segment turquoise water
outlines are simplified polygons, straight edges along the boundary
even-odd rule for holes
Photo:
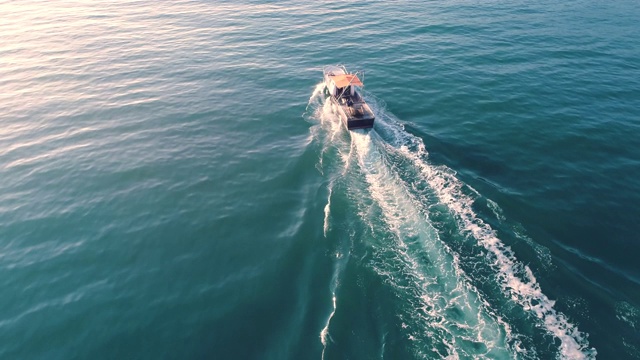
[[[640,242],[638,238],[640,210],[640,39],[637,35],[640,6],[637,1],[501,2],[303,1],[180,1],[50,2],[46,1],[0,2],[0,294],[0,359],[441,359],[590,359],[640,359]],[[373,130],[347,132],[324,99],[321,81],[321,66],[338,63],[365,71],[365,97],[378,116]]]

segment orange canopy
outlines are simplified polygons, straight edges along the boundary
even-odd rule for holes
[[[360,79],[354,74],[341,74],[339,75],[335,75],[331,76],[331,78],[338,88],[342,88],[347,86],[349,85],[364,86]]]

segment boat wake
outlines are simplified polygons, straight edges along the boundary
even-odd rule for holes
[[[565,315],[554,309],[554,302],[545,295],[530,268],[518,260],[515,253],[499,239],[495,230],[473,209],[482,195],[459,179],[454,171],[442,165],[430,164],[423,140],[408,133],[398,121],[373,99],[367,99],[376,114],[375,128],[369,131],[346,131],[322,95],[323,84],[319,83],[309,101],[308,118],[315,122],[311,131],[313,140],[323,144],[317,167],[324,174],[329,176],[327,201],[324,212],[324,236],[330,236],[332,200],[337,179],[348,178],[354,186],[345,186],[350,198],[357,202],[359,219],[370,229],[369,237],[357,240],[365,242],[371,255],[366,265],[390,287],[403,304],[398,316],[403,333],[417,358],[540,358],[553,353],[557,358],[594,359],[597,351],[590,347],[585,334],[580,332]],[[332,310],[320,335],[325,352],[329,346],[331,322],[340,306],[339,292],[340,274],[338,266],[331,285]],[[498,205],[484,198],[494,213],[499,213]],[[326,164],[327,159],[337,159],[338,163]]]

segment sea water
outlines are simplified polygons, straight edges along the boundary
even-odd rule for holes
[[[639,4],[635,1],[501,2],[307,1],[103,1],[0,1],[0,359],[442,359],[640,359],[640,242],[638,238],[640,211],[640,69]],[[348,132],[323,93],[321,66],[340,63],[365,73],[363,95],[377,116],[374,129]]]

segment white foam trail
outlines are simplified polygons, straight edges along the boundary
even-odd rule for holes
[[[323,82],[316,85],[314,90],[310,98],[305,114],[311,115],[312,119],[319,120],[319,123],[314,127],[323,131],[315,134],[314,139],[320,141],[322,147],[318,166],[321,173],[323,173],[323,161],[325,154],[337,151],[339,158],[344,164],[342,171],[336,172],[329,181],[328,190],[327,202],[324,208],[323,234],[326,239],[331,228],[331,198],[333,194],[333,189],[338,178],[346,173],[349,167],[353,147],[350,147],[348,152],[345,152],[340,141],[335,141],[345,134],[345,130],[339,118],[334,111],[331,102],[325,101],[324,92],[325,85]],[[336,294],[339,282],[339,277],[343,270],[349,256],[339,252],[336,255],[338,261],[335,265],[334,273],[332,278],[330,287],[332,303],[332,309],[323,328],[320,333],[320,339],[323,346],[322,355],[323,360],[331,338],[329,328],[337,308],[337,296]],[[313,110],[313,113],[309,114],[309,109]]]
[[[337,306],[336,305],[336,296],[334,291],[332,294],[332,300],[333,308],[328,318],[325,326],[322,330],[320,334],[321,342],[323,346],[322,357],[320,358],[324,359],[325,352],[327,347],[327,338],[330,338],[329,331],[329,326],[332,319],[336,311]]]
[[[328,195],[327,202],[324,208],[324,214],[323,233],[325,238],[327,237],[327,233],[329,229],[329,224],[330,208],[331,204],[332,186],[333,182],[331,182],[328,189]]]
[[[323,113],[322,120],[328,122],[331,128],[331,134],[330,141],[333,142],[336,136],[341,133],[343,129],[342,124],[339,118],[336,114],[334,110],[334,105],[330,101],[326,101],[323,107]]]
[[[432,166],[426,160],[427,153],[422,140],[408,133],[392,120],[388,122],[385,118],[388,114],[378,114],[376,127],[379,131],[390,132],[393,138],[390,144],[395,152],[412,162],[437,197],[439,202],[446,205],[456,220],[460,229],[472,237],[492,255],[491,265],[496,271],[504,292],[515,302],[534,315],[540,320],[540,325],[550,334],[560,340],[559,357],[575,359],[593,359],[597,353],[595,349],[589,347],[586,334],[580,332],[575,325],[571,324],[565,315],[554,309],[554,302],[544,294],[530,268],[517,260],[512,250],[501,242],[495,231],[474,212],[472,207],[478,194],[475,190],[457,179],[454,171],[443,166]],[[322,142],[325,147],[331,146],[338,135],[346,133],[333,112],[330,103],[318,101],[317,115],[323,128],[329,130],[330,138]],[[327,339],[331,339],[327,329],[336,309],[335,288],[332,292],[333,310],[329,316],[326,326],[321,332],[321,340],[326,349]],[[340,153],[345,166],[343,175],[347,172],[354,146],[352,142],[349,154]],[[324,84],[318,84],[311,98],[320,99]],[[455,350],[456,345],[449,340],[442,339],[452,349],[448,356],[458,356]],[[496,203],[488,203],[499,219],[503,216]],[[507,324],[493,314],[496,321],[506,328],[508,337],[510,332]],[[527,352],[519,347],[517,340],[514,349],[520,353]],[[325,225],[328,224],[327,206],[325,208]],[[330,209],[330,197],[327,204]],[[422,275],[415,273],[416,278]],[[410,261],[410,256],[404,259]],[[454,256],[454,262],[459,261]]]
[[[343,271],[349,257],[349,254],[343,254],[339,252],[336,254],[336,258],[340,260],[335,263],[334,272],[331,281],[331,285],[330,289],[332,296],[332,310],[328,317],[324,327],[320,333],[320,339],[323,346],[322,354],[320,359],[324,359],[326,350],[328,345],[328,340],[333,341],[329,332],[329,327],[334,316],[337,308],[337,296],[336,294],[339,283],[339,279],[340,275]]]
[[[335,146],[335,140],[342,132],[342,128],[341,123],[333,111],[331,103],[324,100],[323,91],[324,93],[325,83],[318,83],[313,92],[308,103],[317,105],[313,116],[320,121],[319,126],[328,132],[329,138],[322,142],[323,146],[321,151],[319,163],[321,169],[325,153],[331,148]],[[343,265],[337,262],[332,279],[331,288],[332,309],[323,328],[320,333],[320,338],[323,348],[321,358],[324,359],[329,340],[332,340],[329,332],[329,328],[337,308],[337,298],[336,293],[339,281],[338,278]],[[323,235],[326,238],[330,229],[331,211],[331,199],[333,192],[333,188],[339,173],[329,180],[327,202],[324,208]],[[349,166],[349,161],[351,150],[346,155],[339,146],[337,150],[340,158],[345,165],[341,173],[344,174]],[[336,257],[340,258],[339,253]]]
[[[344,167],[341,175],[343,175],[344,176],[349,168],[351,158],[354,150],[354,145],[352,142],[349,149],[349,153],[345,156],[343,156],[343,161],[345,165]]]
[[[336,136],[342,132],[343,128],[340,119],[333,109],[333,104],[329,101],[324,101],[324,90],[327,85],[323,82],[316,85],[312,94],[309,99],[305,112],[305,114],[308,113],[310,107],[314,106],[316,110],[315,113],[315,117],[320,120],[320,124],[327,125],[331,128],[329,132],[331,134],[329,143],[333,142]]]
[[[316,84],[316,85],[309,99],[307,108],[308,110],[308,106],[314,102],[323,92],[326,85],[324,82],[323,82]]]
[[[492,356],[510,357],[505,340],[510,332],[506,324],[488,309],[488,304],[479,298],[478,291],[465,281],[466,277],[458,263],[458,259],[453,255],[439,238],[436,231],[424,220],[417,207],[412,204],[414,200],[398,182],[381,159],[381,155],[372,143],[369,135],[354,132],[350,134],[357,151],[359,163],[365,175],[370,194],[383,211],[383,219],[394,234],[399,247],[395,251],[404,265],[403,276],[413,281],[420,295],[421,304],[417,304],[418,310],[415,315],[423,318],[428,328],[438,332],[438,341],[447,347],[447,354],[441,354],[435,350],[441,356],[452,358],[471,356],[482,356],[482,353],[474,353],[475,349],[465,349],[460,345],[467,341],[483,343]],[[395,270],[376,269],[381,275],[393,279]],[[417,259],[413,254],[416,241],[421,249]],[[459,317],[453,317],[447,313],[455,309],[459,313]],[[428,257],[427,263],[418,259],[424,255]],[[420,334],[410,335],[410,339],[415,341]]]
[[[326,83],[322,82],[316,85],[313,92],[310,97],[305,111],[301,117],[308,119],[319,120],[319,123],[311,127],[309,141],[318,141],[322,146],[319,157],[318,163],[316,167],[321,174],[325,173],[324,164],[324,155],[331,149],[335,148],[335,138],[345,133],[342,123],[337,115],[333,110],[331,102],[325,100],[324,91]],[[344,161],[345,157],[340,148],[337,148]],[[328,133],[329,135],[328,141],[322,138]]]
[[[493,349],[496,335],[501,338],[498,352],[503,351],[505,346],[500,328],[506,326],[499,318],[487,321],[487,311],[479,311],[478,306],[488,305],[470,294],[473,299],[469,299],[468,295],[460,295],[470,290],[455,281],[457,285],[452,286],[446,290],[447,294],[451,292],[459,295],[446,298],[437,293],[439,285],[437,279],[426,278],[420,268],[422,265],[407,250],[407,244],[402,243],[402,248],[400,252],[409,272],[409,276],[417,281],[418,287],[422,287],[423,293],[417,305],[422,313],[417,315],[427,323],[427,327],[439,328],[439,334],[449,334],[438,340],[441,344],[445,344],[447,349],[434,350],[439,354],[453,358],[459,358],[465,351],[456,349],[461,345],[456,343],[465,339],[485,344],[489,349]],[[357,158],[354,154],[365,153],[365,149],[358,149],[358,143],[354,141],[346,142],[336,140],[348,140],[347,133],[329,101],[324,101],[322,94],[323,85],[319,84],[310,100],[310,104],[316,105],[313,115],[316,119],[320,120],[318,128],[326,131],[321,134],[322,151],[319,169],[322,173],[322,158],[329,149],[337,150],[344,165],[343,170],[340,174],[336,173],[334,178],[329,182],[329,194],[324,210],[323,234],[326,238],[330,229],[331,198],[335,181],[338,177],[346,175],[351,163],[351,159]],[[338,269],[336,269],[331,290],[333,307],[326,324],[320,333],[320,338],[323,345],[323,358],[330,339],[329,327],[336,310],[337,302],[336,296]],[[446,310],[456,308],[466,313],[472,311],[463,322],[453,319],[447,319]],[[409,336],[416,342],[419,337],[430,336],[423,333],[415,333]],[[419,217],[409,221],[415,223],[424,223]],[[462,277],[459,275],[447,276],[455,280]],[[451,259],[442,261],[437,259],[437,263],[449,263]],[[460,267],[456,268],[447,272],[460,272]],[[344,151],[346,144],[349,144],[349,152]],[[475,335],[469,336],[463,334],[470,331]],[[403,234],[399,233],[398,237],[402,241]],[[435,286],[435,288],[427,290],[428,286]],[[446,254],[439,254],[435,256],[449,256]],[[419,331],[423,331],[424,327],[420,326]],[[384,165],[376,162],[375,166]],[[396,229],[401,232],[407,229]],[[456,328],[469,330],[455,330]],[[432,308],[435,303],[436,309]]]
[[[497,219],[501,221],[505,221],[506,219],[504,215],[502,210],[496,202],[490,199],[487,199],[487,205]]]
[[[542,291],[535,277],[529,267],[519,262],[511,249],[500,241],[495,231],[486,223],[479,218],[472,208],[474,199],[464,193],[463,188],[467,188],[473,192],[477,192],[457,179],[453,171],[443,166],[437,167],[431,166],[424,159],[427,155],[421,140],[397,127],[389,126],[398,143],[414,144],[419,143],[418,150],[411,151],[405,144],[395,149],[409,160],[419,169],[430,186],[435,192],[441,203],[446,204],[457,220],[460,228],[472,235],[481,245],[493,255],[494,259],[492,265],[497,271],[503,289],[512,299],[526,310],[535,314],[547,331],[561,341],[559,350],[561,358],[574,359],[594,359],[597,353],[594,348],[590,348],[585,334],[581,333],[565,316],[554,309],[555,302],[547,297]],[[517,274],[522,274],[522,278]]]

